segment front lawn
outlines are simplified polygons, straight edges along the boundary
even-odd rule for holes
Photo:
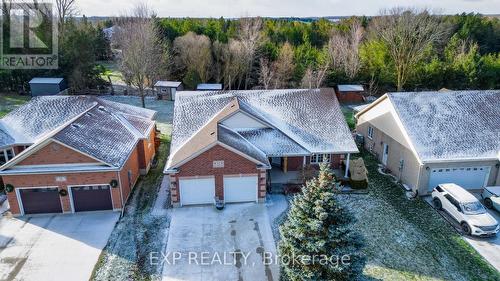
[[[357,194],[339,195],[339,201],[347,205],[357,219],[354,227],[364,235],[365,247],[363,251],[367,257],[367,263],[364,270],[364,274],[367,279],[398,280],[500,280],[500,273],[492,267],[433,209],[421,199],[411,200],[407,199],[402,189],[392,182],[389,177],[383,176],[377,172],[377,162],[373,156],[365,152],[361,154],[369,171],[369,193],[364,195]]]
[[[30,100],[30,96],[23,96],[16,94],[10,94],[0,93],[0,118],[4,116],[10,112],[11,111],[17,108]]]

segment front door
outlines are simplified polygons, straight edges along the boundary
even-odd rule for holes
[[[384,142],[383,147],[382,164],[387,165],[388,157],[389,148],[388,144],[385,144]]]

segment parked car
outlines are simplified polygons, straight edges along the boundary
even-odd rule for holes
[[[462,229],[467,235],[484,236],[496,235],[499,232],[500,228],[498,223],[494,217],[490,215],[476,197],[463,188],[453,183],[439,184],[432,192],[433,204],[436,209],[445,211],[460,224]]]
[[[490,209],[495,209],[500,212],[500,186],[491,186],[489,187],[485,187],[481,195],[482,199],[483,197],[485,207],[486,207]]]

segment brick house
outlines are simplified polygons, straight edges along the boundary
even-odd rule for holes
[[[338,168],[342,159],[358,151],[342,113],[333,89],[316,89],[312,90],[262,90],[240,91],[184,92],[178,94],[174,110],[174,114],[171,152],[164,173],[170,177],[171,197],[174,206],[201,204],[212,204],[216,198],[228,203],[241,202],[261,202],[265,200],[267,190],[272,183],[291,174],[296,176],[303,167],[311,165],[316,167],[322,162],[329,162],[332,168]]]
[[[139,176],[148,172],[156,152],[154,141],[156,136],[155,121],[156,112],[92,97],[78,96],[36,97],[0,120],[0,176],[6,189],[11,212],[16,215],[43,213],[64,213],[100,210],[120,210],[124,205]]]

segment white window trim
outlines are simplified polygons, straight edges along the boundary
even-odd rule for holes
[[[369,126],[368,127],[368,133],[367,137],[370,139],[373,139],[374,129],[373,127]]]
[[[7,148],[1,150],[3,153],[3,157],[5,161],[5,163],[9,162],[10,160],[14,158],[16,154],[15,153],[14,149],[11,147]],[[7,150],[8,152],[9,150],[13,153],[12,154],[13,157],[9,159],[8,156]]]
[[[310,157],[310,164],[316,164],[327,163],[331,163],[331,154],[312,154]],[[319,161],[319,155],[322,155],[322,161]],[[326,162],[325,160],[326,158]]]

